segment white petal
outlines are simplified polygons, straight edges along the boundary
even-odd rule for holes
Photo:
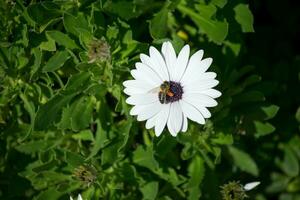
[[[200,79],[201,74],[203,74],[208,69],[212,62],[212,58],[207,58],[199,62],[193,61],[191,64],[191,60],[188,67],[190,69],[184,75],[184,76],[181,81],[183,85],[185,85],[192,80],[197,80],[198,76]]]
[[[168,81],[170,80],[169,75],[168,69],[167,69],[165,61],[160,53],[157,49],[152,46],[151,46],[149,51],[151,60],[156,66],[160,67],[163,74],[163,77],[168,79],[164,79]]]
[[[77,200],[82,200],[82,198],[80,194],[79,193]]]
[[[162,80],[169,80],[169,78],[168,74],[165,73],[162,67],[157,64],[158,63],[153,60],[153,59],[148,56],[144,54],[140,54],[140,58],[142,62],[143,63],[150,67],[151,68],[159,75]]]
[[[197,69],[199,66],[204,53],[203,50],[200,50],[198,51],[192,55],[190,59],[186,69],[182,78],[181,77],[181,82],[184,83],[184,80],[188,80],[190,76],[191,77],[194,73],[195,69]]]
[[[160,136],[164,128],[165,127],[169,117],[170,105],[171,104],[162,104],[162,109],[158,114],[157,119],[156,117],[155,133],[156,136]]]
[[[189,77],[188,78],[188,79],[183,81],[182,83],[183,87],[185,85],[191,84],[189,83],[197,82],[203,80],[211,80],[216,78],[217,74],[214,72],[199,73],[199,70],[195,70],[193,74]]]
[[[175,81],[179,82],[181,79],[185,71],[188,64],[189,58],[190,49],[189,45],[185,45],[180,52],[176,61],[175,66],[175,73],[173,79],[173,81]]]
[[[154,127],[156,123],[156,120],[159,115],[159,113],[157,114],[151,118],[147,120],[145,127],[146,125],[146,129],[149,129]]]
[[[218,105],[217,101],[210,97],[206,95],[199,93],[191,93],[183,95],[183,100],[190,102],[193,104],[204,107],[213,107]]]
[[[138,115],[145,106],[148,106],[146,105],[136,105],[132,107],[129,114],[135,116],[133,115]]]
[[[70,195],[70,200],[74,200],[73,199]]]
[[[161,109],[162,105],[161,103],[157,101],[157,102],[150,104],[146,105],[139,113],[137,119],[139,121],[143,121],[148,119],[156,115]]]
[[[147,90],[146,90],[142,88],[138,88],[128,87],[130,88],[125,88],[124,91],[124,93],[128,95],[143,94],[147,93]]]
[[[136,65],[137,71],[134,72],[137,80],[141,80],[150,84],[154,86],[158,86],[163,82],[161,78],[159,77],[155,71],[146,65],[142,63],[136,63]]]
[[[182,113],[183,117],[183,122],[181,130],[182,132],[186,132],[188,127],[188,122],[187,117],[183,114],[185,113]]]
[[[210,118],[211,116],[211,115],[210,111],[206,108],[202,102],[197,100],[197,99],[186,97],[188,98],[184,98],[184,102],[185,101],[190,104],[197,108],[197,110],[201,113],[204,118]]]
[[[245,184],[244,189],[247,191],[251,190],[260,184],[260,182],[253,182]]]
[[[204,94],[213,98],[217,98],[221,96],[223,94],[217,90],[213,89],[209,89],[207,90],[201,91],[201,94]]]
[[[143,81],[139,80],[126,80],[128,81],[124,81],[123,84],[124,86],[130,88],[128,87],[137,88],[145,89],[145,91],[149,91],[152,87],[153,89],[153,86]]]
[[[194,82],[190,83],[187,85],[183,86],[184,93],[199,93],[205,90],[211,89],[217,85],[218,85],[219,81],[214,79],[209,79],[211,80],[201,80]]]
[[[205,72],[206,72],[208,68],[209,68],[213,61],[213,59],[211,58],[205,58],[207,59],[203,59],[201,62],[199,68],[202,70],[200,72],[204,73]]]
[[[205,124],[205,120],[201,113],[193,106],[192,105],[188,103],[183,100],[181,100],[180,103],[182,110],[185,115],[186,116],[191,120],[196,122],[200,124]]]
[[[162,50],[161,51],[164,57],[168,71],[170,75],[170,80],[172,80],[174,76],[175,70],[174,70],[176,59],[176,53],[171,43],[172,42],[164,42],[162,46]]]
[[[131,70],[130,72],[134,79],[137,79],[136,72],[138,71],[135,69]]]
[[[133,95],[126,99],[126,103],[130,104],[131,105],[143,105],[152,103],[158,101],[158,99],[157,94],[147,93],[145,94],[139,94]]]
[[[180,130],[182,126],[182,112],[181,107],[179,103],[180,102],[173,102],[175,103],[171,103],[169,119],[168,120],[168,128],[172,136],[176,136],[177,134]]]

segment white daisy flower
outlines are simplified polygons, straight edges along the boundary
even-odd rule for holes
[[[126,81],[122,84],[125,86],[124,93],[131,96],[125,100],[129,105],[134,105],[130,112],[131,115],[137,115],[137,120],[142,121],[147,120],[145,128],[149,129],[154,127],[156,136],[160,136],[166,124],[172,136],[176,136],[180,131],[185,132],[188,126],[187,118],[200,124],[205,124],[205,118],[211,117],[211,114],[207,107],[213,107],[217,105],[217,101],[213,98],[221,97],[221,93],[213,88],[219,83],[216,79],[216,73],[212,72],[206,72],[212,62],[212,58],[208,58],[202,59],[204,51],[200,49],[189,58],[190,50],[189,45],[185,45],[177,56],[171,42],[164,42],[162,46],[161,53],[155,48],[151,46],[149,51],[150,56],[143,54],[140,55],[141,62],[135,64],[136,69],[130,71],[134,79]]]
[[[83,200],[80,194],[79,194],[77,198],[77,200]],[[74,200],[73,199],[70,195],[70,200]]]

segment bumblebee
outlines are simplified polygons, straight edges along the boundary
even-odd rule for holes
[[[159,90],[160,89],[158,94],[160,103],[165,104],[167,104],[169,101],[169,97],[173,97],[174,95],[174,94],[170,89],[170,83],[166,81],[164,81],[162,85],[161,83]]]

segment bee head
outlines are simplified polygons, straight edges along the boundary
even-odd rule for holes
[[[170,87],[169,82],[165,81],[161,84],[161,87],[160,85],[161,90],[168,90]]]

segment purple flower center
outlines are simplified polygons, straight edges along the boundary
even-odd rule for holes
[[[165,104],[174,102],[180,100],[182,97],[183,92],[183,88],[182,88],[181,84],[173,81],[164,81],[161,85],[160,87],[160,91],[158,95],[158,96],[160,103]]]

